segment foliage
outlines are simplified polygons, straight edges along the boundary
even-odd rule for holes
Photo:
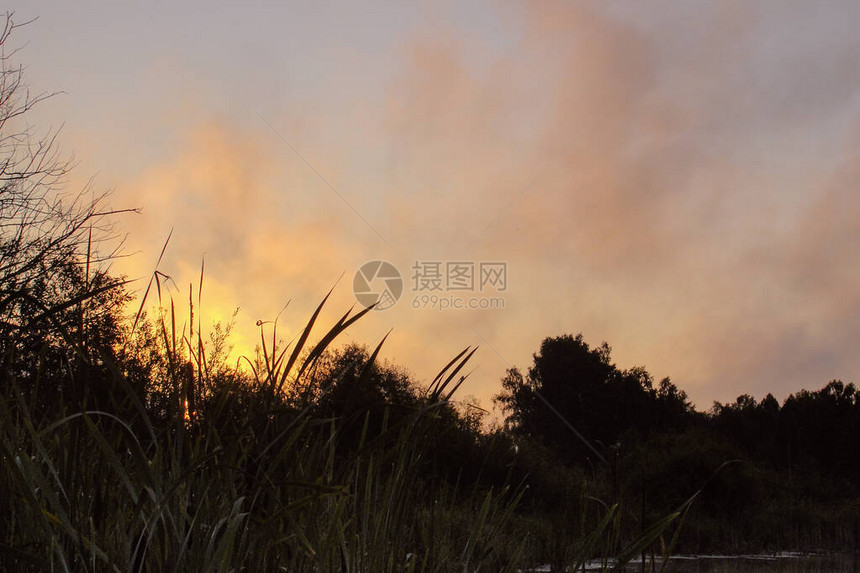
[[[531,483],[541,485],[540,501],[581,515],[582,507],[563,503],[575,487],[559,485],[566,479],[579,484],[586,496],[622,501],[621,529],[629,536],[635,536],[697,491],[702,490],[678,540],[681,548],[691,551],[755,551],[763,549],[840,548],[856,541],[860,492],[860,459],[855,455],[860,419],[860,396],[853,385],[833,380],[818,391],[802,391],[789,396],[781,406],[771,394],[760,401],[742,394],[734,403],[716,404],[708,414],[693,411],[685,395],[666,379],[655,388],[649,375],[642,367],[623,371],[611,363],[609,345],[591,348],[579,335],[545,339],[525,377],[516,369],[509,370],[497,399],[507,413],[507,426],[530,450]]]
[[[656,389],[650,376],[642,367],[623,371],[611,363],[611,348],[605,343],[593,349],[580,336],[567,335],[545,339],[525,377],[514,367],[502,381],[502,391],[496,399],[506,411],[508,424],[515,433],[540,439],[553,447],[569,461],[589,459],[604,461],[624,433],[633,430],[641,433],[655,430],[684,428],[693,418],[692,409],[686,395],[665,378]]]

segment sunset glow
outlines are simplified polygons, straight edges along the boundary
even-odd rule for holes
[[[403,276],[403,292],[395,305],[362,319],[340,340],[373,346],[393,327],[382,353],[426,382],[465,346],[480,346],[463,392],[490,408],[506,368],[528,366],[543,337],[580,332],[589,343],[609,342],[619,367],[645,366],[657,379],[668,376],[702,409],[744,393],[781,398],[803,387],[820,387],[831,379],[855,380],[858,371],[860,198],[860,42],[857,3],[836,3],[830,11],[802,2],[575,3],[342,3],[226,8],[207,4],[119,6],[95,2],[73,5],[39,0],[11,6],[20,20],[39,18],[18,34],[32,91],[65,91],[40,106],[29,120],[42,129],[63,124],[61,146],[79,160],[68,186],[78,188],[95,175],[95,189],[113,189],[112,205],[143,210],[116,221],[130,255],[113,263],[143,293],[168,233],[174,231],[160,270],[171,277],[176,302],[185,301],[205,257],[202,326],[229,320],[237,307],[233,359],[253,354],[260,332],[257,322],[277,320],[285,342],[295,336],[330,288],[336,287],[319,323],[328,326],[355,303],[353,276],[368,261],[389,261]],[[506,285],[436,292],[462,301],[463,308],[428,308],[413,269],[421,262],[506,265]]]

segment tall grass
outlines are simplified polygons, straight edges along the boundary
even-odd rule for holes
[[[23,378],[4,368],[0,401],[0,498],[2,535],[0,562],[7,570],[151,572],[160,571],[430,572],[515,571],[549,559],[558,571],[569,565],[580,568],[595,555],[620,557],[604,564],[623,566],[661,535],[683,513],[683,508],[655,525],[632,544],[620,546],[617,506],[608,507],[589,536],[559,544],[555,554],[547,554],[545,540],[554,533],[544,522],[522,520],[515,510],[525,488],[520,483],[494,487],[437,480],[425,471],[426,439],[437,413],[446,407],[465,377],[461,372],[475,350],[466,349],[448,362],[409,414],[372,421],[365,412],[357,440],[346,443],[343,420],[320,415],[316,406],[349,369],[321,378],[313,374],[338,335],[369,311],[347,312],[314,343],[309,342],[328,294],[290,346],[279,343],[276,321],[267,335],[261,324],[261,360],[250,362],[251,378],[213,367],[218,358],[208,356],[199,312],[201,294],[190,289],[187,319],[180,325],[173,300],[161,304],[162,273],[156,272],[152,280],[163,310],[152,324],[138,311],[133,336],[145,338],[144,346],[157,344],[157,356],[144,364],[151,384],[143,394],[120,364],[103,355],[98,359],[110,378],[108,407],[82,408],[61,404],[48,416],[42,410],[45,398],[23,391],[40,373],[39,363]],[[361,364],[354,364],[363,378],[373,366],[385,338]],[[92,360],[93,353],[77,353],[78,360]]]
[[[199,319],[194,321],[194,300],[190,295],[188,321],[180,326],[172,300],[154,325],[164,366],[158,388],[169,405],[161,417],[125,381],[119,367],[113,372],[118,409],[67,411],[50,420],[38,412],[21,387],[31,381],[17,379],[5,369],[0,407],[0,452],[3,462],[0,501],[4,507],[2,553],[3,565],[20,570],[98,571],[452,571],[475,570],[500,561],[510,548],[499,546],[495,532],[509,519],[517,496],[509,491],[485,491],[474,516],[465,517],[456,497],[442,488],[432,489],[422,475],[419,443],[425,417],[445,403],[440,393],[453,384],[468,355],[445,368],[450,371],[422,407],[395,425],[385,424],[381,435],[362,435],[358,448],[346,454],[339,447],[339,421],[312,415],[314,400],[301,393],[312,369],[336,336],[368,311],[345,315],[313,345],[307,343],[326,298],[317,308],[291,348],[279,348],[276,332],[264,349],[264,368],[248,383],[210,375]],[[370,369],[382,342],[361,368]],[[163,276],[154,275],[159,295]],[[428,520],[422,508],[432,508]]]

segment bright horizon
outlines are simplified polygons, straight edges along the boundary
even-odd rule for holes
[[[12,36],[33,92],[65,91],[41,105],[29,119],[40,133],[63,125],[59,144],[80,161],[68,185],[73,192],[95,175],[95,189],[113,189],[112,206],[143,208],[142,214],[117,220],[133,256],[114,263],[143,290],[170,229],[175,229],[161,270],[175,279],[179,304],[207,261],[202,306],[206,321],[227,320],[237,306],[236,350],[250,352],[258,339],[257,321],[279,318],[285,340],[289,340],[342,275],[320,323],[320,331],[354,304],[353,276],[368,261],[389,260],[403,275],[404,291],[392,309],[371,313],[339,340],[373,345],[393,327],[381,354],[425,382],[466,345],[480,346],[461,396],[475,395],[487,409],[507,367],[526,369],[544,337],[581,332],[588,344],[610,343],[618,367],[644,366],[657,380],[669,376],[702,410],[749,392],[757,398],[819,388],[832,379],[857,380],[860,295],[858,160],[860,153],[860,41],[854,29],[860,7],[849,2],[814,5],[798,2],[712,3],[506,3],[501,7],[487,3],[345,3],[236,8],[200,3],[129,6],[32,1],[13,7],[17,22],[38,18]],[[438,311],[412,308],[427,291],[413,289],[414,263],[506,263],[506,289],[441,290],[442,296],[501,297],[505,308]]]

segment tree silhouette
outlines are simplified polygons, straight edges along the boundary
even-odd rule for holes
[[[90,184],[73,194],[66,190],[67,179],[73,166],[72,158],[62,158],[57,143],[57,130],[39,136],[26,121],[28,113],[55,93],[31,94],[24,79],[23,68],[13,62],[17,50],[10,46],[10,38],[23,25],[16,22],[13,14],[7,14],[4,24],[0,25],[0,354],[5,362],[5,373],[33,391],[37,380],[42,386],[64,383],[50,390],[81,395],[83,376],[72,377],[62,370],[97,366],[104,361],[99,352],[119,340],[119,308],[127,297],[121,286],[124,281],[110,277],[105,264],[115,256],[118,242],[110,240],[110,216],[120,212],[105,207],[107,193],[93,194]],[[39,376],[24,375],[36,365]]]
[[[502,392],[495,398],[505,411],[509,427],[518,434],[540,439],[572,459],[580,458],[611,449],[624,433],[633,430],[643,434],[653,429],[667,427],[682,428],[692,410],[686,395],[665,378],[655,390],[651,376],[643,367],[620,371],[611,361],[611,348],[605,343],[591,348],[580,334],[544,339],[526,377],[517,368],[509,369],[502,383]]]

